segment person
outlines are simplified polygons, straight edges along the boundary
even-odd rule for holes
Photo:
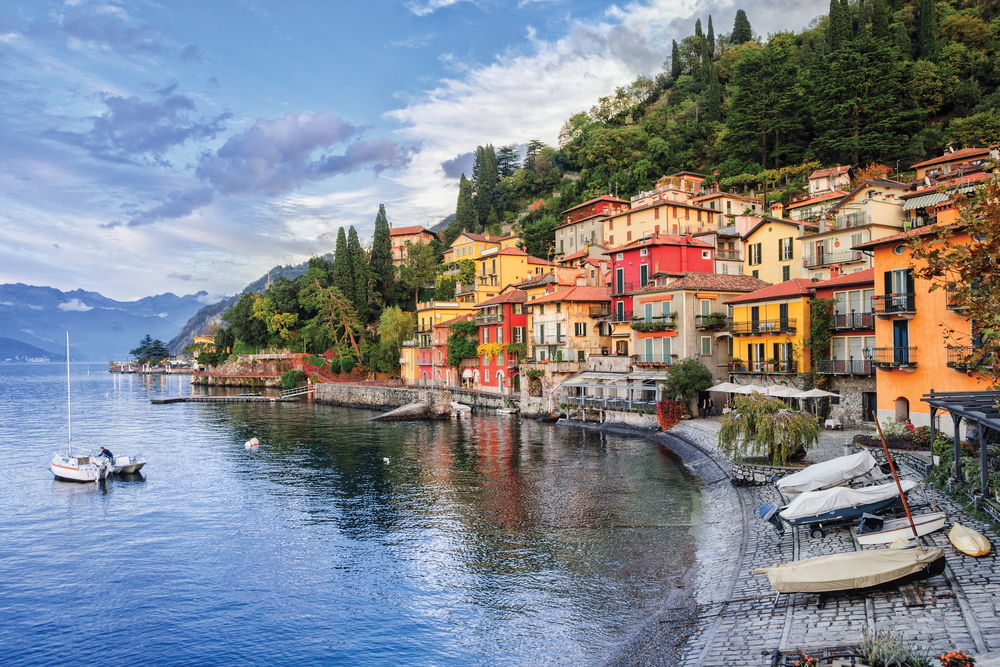
[[[910,419],[906,419],[905,424],[905,425],[907,429],[911,434],[914,433],[915,429],[914,425],[911,423]]]
[[[109,461],[113,461],[114,458],[112,452],[104,447],[101,447],[99,456],[107,458]]]
[[[714,409],[714,400],[710,397],[706,399],[706,417],[711,417],[713,413]]]

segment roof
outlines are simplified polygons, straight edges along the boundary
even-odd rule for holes
[[[475,241],[494,243],[496,243],[514,238],[518,238],[516,234],[511,234],[503,236],[494,236],[477,234],[465,231],[457,237],[465,236]]]
[[[682,272],[665,274],[679,277],[667,285],[648,285],[632,292],[634,294],[684,289],[695,290],[750,292],[770,286],[772,284],[747,275],[723,274],[700,272]]]
[[[811,284],[813,289],[824,289],[849,285],[868,283],[873,283],[875,276],[875,268],[869,268],[861,271],[847,274],[843,274],[835,278]]]
[[[764,217],[752,227],[744,234],[742,238],[747,239],[757,230],[762,226],[766,224],[770,224],[779,223],[797,228],[801,226],[816,230],[819,228],[817,224],[804,221],[799,221],[781,218],[768,217]]]
[[[689,236],[658,234],[660,233],[654,233],[650,235],[613,248],[606,251],[602,254],[609,255],[639,247],[655,245],[664,245],[687,246],[712,249],[714,246]]]
[[[421,226],[410,226],[406,227],[394,227],[390,228],[390,236],[402,236],[426,233],[437,237],[436,233],[428,229]]]
[[[919,168],[929,166],[936,164],[950,162],[963,159],[970,159],[976,157],[989,155],[989,148],[975,147],[970,148],[965,148],[955,151],[912,165],[912,168]]]
[[[512,247],[502,249],[497,252],[482,256],[478,259],[486,259],[500,255],[507,255],[526,256],[529,254],[521,249]]]
[[[816,203],[836,198],[841,198],[849,194],[847,191],[839,190],[835,190],[833,191],[821,193],[813,197],[792,202],[789,202],[786,206],[787,209],[795,209],[804,207]]]
[[[684,202],[677,201],[669,199],[660,199],[639,205],[634,205],[630,208],[615,213],[611,213],[606,216],[608,219],[627,215],[645,210],[662,206],[673,206],[697,211],[701,211],[712,214],[720,214],[721,211]]]
[[[869,241],[853,246],[854,249],[871,249],[884,244],[900,241],[907,241],[915,237],[933,234],[944,228],[943,226],[935,225],[928,225],[930,226],[918,227],[901,233],[883,237]]]
[[[863,190],[868,189],[873,187],[878,188],[882,188],[893,187],[905,190],[909,190],[910,186],[906,184],[888,179],[870,179],[862,182],[857,185],[834,206],[831,211],[838,209],[842,205],[846,203],[858,193]],[[904,196],[900,194],[900,198]]]
[[[533,264],[547,266],[556,266],[555,263],[544,259],[532,256],[528,256],[527,261],[528,264]]]
[[[613,203],[619,203],[628,205],[630,202],[611,195],[601,195],[603,196],[596,197],[562,211],[562,215],[580,208],[602,201]]]
[[[608,287],[602,286],[573,286],[563,290],[557,291],[529,302],[529,305],[543,303],[569,301],[585,302],[610,301],[610,291]]]
[[[568,261],[585,257],[589,256],[589,250],[585,248],[585,249],[576,252],[569,255],[564,256],[561,261]]]
[[[440,323],[434,324],[433,327],[443,327],[448,326],[455,323],[459,321],[468,320],[472,318],[472,314],[466,314],[445,321]]]
[[[755,291],[748,294],[735,297],[724,302],[728,304],[761,301],[799,296],[806,296],[810,294],[810,289],[814,284],[809,280],[800,278],[796,278]]]
[[[734,193],[719,191],[691,198],[689,201],[695,202],[706,201],[712,199],[722,198],[723,197],[738,200],[763,204],[763,199],[759,198],[751,197]]]
[[[809,179],[820,178],[845,174],[850,171],[851,167],[850,165],[838,165],[838,166],[830,168],[816,170],[810,174]]]
[[[527,300],[527,294],[523,290],[515,289],[511,289],[493,298],[476,305],[475,307],[479,308],[507,303],[525,303]]]

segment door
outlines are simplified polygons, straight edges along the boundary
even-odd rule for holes
[[[760,310],[759,306],[752,306],[751,309],[751,333],[759,333],[760,314]]]
[[[788,308],[788,304],[779,304],[779,320],[780,331],[784,332],[788,331],[789,325]]]
[[[909,364],[908,320],[893,320],[893,363],[901,365]]]

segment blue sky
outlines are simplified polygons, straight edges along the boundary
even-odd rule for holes
[[[369,241],[379,203],[385,204],[392,225],[432,225],[455,210],[457,164],[478,145],[523,144],[535,138],[554,145],[563,121],[639,75],[658,73],[673,40],[692,34],[694,19],[712,15],[717,35],[730,31],[737,7],[744,6],[757,33],[800,29],[827,9],[828,1],[771,0],[742,6],[725,0],[658,0],[621,4],[591,0],[382,0],[335,2],[296,0],[223,0],[0,2],[0,281],[96,291],[122,301],[165,292],[233,294],[276,264],[293,264],[333,250],[337,228],[353,224],[364,242]]]

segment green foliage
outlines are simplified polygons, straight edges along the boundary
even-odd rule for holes
[[[153,339],[147,334],[141,340],[137,348],[130,351],[129,354],[136,357],[136,361],[140,364],[152,363],[154,364],[170,358],[172,356],[163,342],[157,339]]]
[[[812,298],[809,303],[810,311],[810,336],[806,343],[810,351],[810,356],[813,361],[829,359],[831,350],[832,332],[832,317],[836,301],[832,299]]]
[[[739,395],[734,398],[734,411],[721,417],[721,427],[718,438],[719,448],[723,454],[732,459],[747,455],[765,456],[772,465],[783,465],[798,453],[806,451],[818,442],[820,430],[818,420],[810,413],[791,409],[782,400],[755,393],[745,396]]]
[[[505,348],[507,354],[511,356],[515,356],[519,358],[524,358],[527,354],[527,347],[526,343],[508,343]]]
[[[407,257],[400,271],[400,281],[403,286],[413,291],[414,295],[414,304],[419,303],[419,291],[424,285],[434,282],[438,264],[433,249],[426,243],[417,243],[407,246]]]
[[[394,304],[395,295],[396,273],[393,258],[392,242],[390,234],[390,230],[384,205],[380,204],[376,218],[369,264],[373,280],[373,290],[382,309]]]
[[[665,395],[672,398],[682,396],[686,399],[693,398],[713,384],[711,372],[701,363],[691,358],[687,358],[671,366],[668,371],[667,378],[662,386]]]
[[[333,374],[339,374],[341,371],[341,359],[338,357],[332,357],[328,363],[330,372]]]
[[[876,629],[865,626],[861,632],[860,650],[865,657],[864,663],[876,667],[930,667],[930,648],[926,647],[922,649],[904,639],[900,633],[895,633],[886,629]]]
[[[349,373],[357,366],[357,360],[353,356],[347,355],[340,358],[340,363],[342,372]]]
[[[447,341],[448,362],[449,366],[458,366],[462,359],[472,359],[477,357],[478,342],[477,337],[477,328],[474,321],[458,321],[449,326],[449,335]]]
[[[281,380],[282,385],[286,388],[294,388],[303,385],[307,378],[306,374],[301,370],[297,369],[291,369],[282,373]]]
[[[524,223],[521,233],[521,237],[525,252],[532,256],[547,259],[554,248],[555,230],[560,221],[553,215],[545,214],[529,222]]]
[[[455,292],[457,281],[453,276],[443,277],[445,276],[439,276],[436,281],[434,296],[434,300],[439,301],[446,301],[450,302],[455,300]]]

